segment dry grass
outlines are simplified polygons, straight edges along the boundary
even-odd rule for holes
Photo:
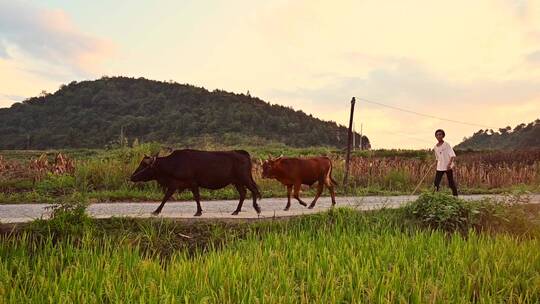
[[[0,179],[16,179],[27,178],[36,181],[42,180],[47,174],[62,175],[62,174],[73,175],[75,171],[75,162],[67,156],[61,153],[59,153],[55,156],[53,161],[49,161],[47,154],[41,154],[39,157],[30,159],[28,162],[24,162],[15,160],[7,160],[0,154]]]
[[[458,184],[462,187],[491,189],[508,187],[522,184],[531,185],[540,183],[540,150],[533,150],[529,151],[504,151],[484,153],[467,153],[458,156],[455,174]],[[351,162],[351,176],[355,185],[366,187],[374,184],[387,185],[393,179],[395,183],[413,184],[421,180],[427,171],[428,177],[424,181],[425,186],[431,184],[432,180],[431,176],[435,169],[431,168],[435,161],[433,158],[424,159],[397,157],[354,157]]]

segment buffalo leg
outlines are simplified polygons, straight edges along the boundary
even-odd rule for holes
[[[233,185],[235,186],[240,196],[240,199],[238,205],[236,209],[232,214],[232,215],[236,215],[241,211],[242,207],[244,201],[246,196],[246,191],[247,193],[245,186],[238,184]]]
[[[287,204],[284,210],[284,211],[288,211],[291,205],[291,199],[292,185],[287,185]]]
[[[311,204],[310,204],[308,208],[311,209],[315,206],[316,202],[322,193],[324,185],[324,183],[320,181],[319,180],[317,187],[317,192],[315,197]]]
[[[301,184],[295,184],[294,187],[294,197],[301,205],[306,206],[308,205],[303,201],[300,199],[299,194],[301,186]]]
[[[260,194],[258,187],[257,189],[257,185],[253,179],[253,178],[250,173],[244,181],[245,183],[245,187],[247,187],[251,193],[251,197],[253,198],[253,208],[257,213],[261,213],[261,208],[257,203],[257,197],[261,198],[261,192]]]
[[[201,216],[202,214],[202,210],[200,202],[200,196],[199,189],[198,187],[195,187],[191,188],[191,190],[192,192],[197,205],[197,210],[194,216]]]
[[[157,209],[153,212],[152,213],[153,215],[157,215],[160,213],[166,202],[174,193],[177,190],[174,188],[167,188],[165,195],[161,203]]]
[[[256,185],[253,181],[253,183],[249,183],[247,186],[250,191],[252,195],[253,205],[253,207],[258,214],[262,211],[257,203],[257,196],[260,195]]]

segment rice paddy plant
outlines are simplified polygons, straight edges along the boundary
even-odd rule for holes
[[[368,213],[360,213],[349,210],[338,209],[331,212],[285,221],[245,224],[243,237],[225,241],[225,246],[209,245],[205,251],[190,252],[179,247],[165,261],[153,252],[144,249],[143,242],[138,242],[126,232],[97,235],[88,232],[76,241],[68,238],[55,242],[49,239],[36,240],[28,233],[2,237],[0,244],[0,301],[4,303],[40,303],[44,302],[111,303],[359,303],[537,303],[540,299],[540,239],[519,239],[509,234],[492,235],[471,231],[466,238],[458,234],[450,234],[437,230],[426,230],[402,226],[402,210],[386,210]],[[141,228],[143,237],[155,243],[157,238],[174,239],[175,227],[172,223],[145,225]],[[226,229],[206,226],[202,229],[215,230],[214,235],[221,236],[228,234]]]

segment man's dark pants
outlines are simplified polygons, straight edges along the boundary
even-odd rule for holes
[[[451,170],[443,171],[439,171],[437,170],[436,172],[434,184],[437,192],[438,190],[439,192],[440,185],[441,179],[442,181],[442,176],[446,173],[448,180],[449,187],[450,187],[454,196],[457,196],[458,194],[457,188],[454,181],[453,175],[453,171]]]

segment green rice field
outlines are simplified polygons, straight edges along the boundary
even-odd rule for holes
[[[429,226],[418,215],[419,206],[363,213],[347,209],[336,209],[325,213],[286,220],[276,220],[252,223],[200,222],[191,223],[168,220],[147,220],[115,219],[102,221],[61,217],[48,221],[39,221],[10,232],[4,231],[0,245],[0,302],[5,303],[471,303],[540,303],[540,242],[538,209],[523,211],[529,215],[507,211],[515,207],[502,207],[499,213],[491,211],[474,220],[469,217],[489,208],[455,206],[462,217],[465,210],[469,219],[463,222],[460,229],[446,229],[444,225]],[[433,218],[443,213],[448,216],[437,223],[459,219],[442,207],[424,218]],[[439,202],[442,197],[435,197],[428,204]]]

